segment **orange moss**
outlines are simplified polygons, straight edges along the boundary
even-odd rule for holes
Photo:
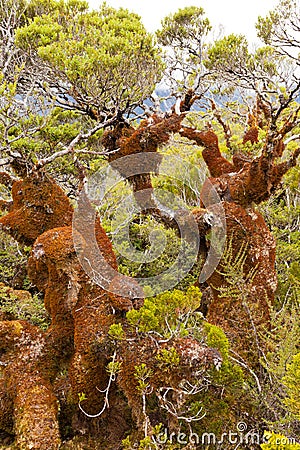
[[[165,144],[169,141],[171,134],[179,132],[186,111],[188,111],[197,98],[191,91],[188,91],[180,103],[179,110],[174,106],[171,113],[163,115],[153,114],[149,118],[142,120],[136,129],[124,122],[120,122],[111,130],[105,131],[102,138],[102,144],[108,152],[108,160],[111,166],[119,172],[121,176],[129,182],[132,187],[135,198],[142,211],[146,211],[154,215],[160,212],[155,198],[153,195],[153,190],[150,173],[158,173],[159,167],[162,160],[162,155],[158,153],[159,147]],[[138,155],[138,158],[124,158],[122,157]],[[149,152],[154,154],[150,159],[148,155]]]
[[[213,293],[213,299],[208,309],[207,317],[209,321],[222,327],[226,332],[233,346],[242,357],[254,364],[259,360],[259,335],[269,324],[269,306],[274,302],[274,294],[277,284],[275,266],[275,242],[262,216],[252,208],[253,203],[258,204],[269,198],[279,185],[283,176],[291,167],[296,165],[300,149],[295,150],[288,161],[275,164],[275,160],[283,154],[284,149],[283,136],[294,127],[294,120],[289,120],[278,130],[268,133],[262,154],[253,160],[238,153],[233,156],[233,164],[222,157],[219,149],[217,136],[212,130],[200,131],[182,126],[180,133],[204,148],[202,154],[211,176],[204,184],[200,195],[201,206],[220,203],[225,212],[227,233],[226,244],[231,254],[229,260],[224,255],[214,273],[207,281]],[[249,115],[248,122],[249,129],[244,136],[243,143],[249,142],[253,144],[258,142],[258,122],[270,121],[270,108],[258,97],[256,113]],[[239,287],[240,291],[234,293],[232,290],[235,285],[225,272],[241,255],[243,251],[245,258],[240,274],[249,284]],[[204,210],[194,210],[193,214],[198,224],[202,244],[208,229],[203,225]],[[210,243],[207,242],[200,247],[200,255],[206,257]]]
[[[134,333],[129,332],[125,341],[120,343],[119,353],[119,360],[122,364],[122,368],[118,375],[117,382],[120,387],[126,396],[139,429],[142,430],[143,422],[142,397],[136,375],[136,367],[145,364],[150,374],[146,381],[149,386],[147,390],[147,395],[157,396],[160,392],[161,387],[166,386],[174,390],[174,394],[178,389],[180,384],[189,381],[191,385],[199,383],[202,375],[204,379],[209,369],[214,367],[222,362],[222,358],[219,352],[215,349],[210,348],[193,338],[187,337],[184,338],[176,337],[166,342],[158,342],[148,336],[138,336]],[[165,364],[159,360],[158,355],[163,350],[175,350],[178,357],[178,363],[174,365]],[[151,425],[158,425],[163,419],[164,413],[162,409],[157,409],[155,414],[156,422]],[[171,415],[168,415],[168,422],[174,420]],[[174,405],[176,401],[174,397]]]
[[[13,424],[14,426],[13,417],[13,411],[14,407],[13,402],[9,395],[7,391],[7,385],[6,381],[3,377],[2,371],[1,370],[0,387],[0,406],[1,404],[0,413],[0,429],[5,432],[9,434],[13,434]],[[2,357],[1,360],[2,363]]]
[[[235,203],[223,201],[222,205],[225,213],[227,230],[226,245],[226,250],[216,269],[207,281],[213,293],[213,299],[208,308],[207,317],[208,321],[221,327],[226,333],[235,351],[247,361],[258,361],[258,343],[260,332],[268,327],[270,316],[269,308],[274,301],[274,295],[277,285],[275,265],[275,241],[261,214],[251,208],[245,208]],[[230,272],[229,267],[237,264],[241,279],[233,279],[234,274]]]
[[[95,409],[99,408],[100,401],[102,397],[97,390],[107,379],[105,368],[107,356],[100,354],[95,351],[100,334],[106,334],[113,320],[110,295],[100,287],[92,284],[80,264],[74,248],[72,227],[64,227],[50,230],[40,236],[36,241],[29,262],[29,277],[45,291],[45,305],[52,319],[50,328],[47,333],[48,342],[51,342],[52,351],[61,363],[71,359],[69,372],[75,403],[78,403],[78,393],[84,392],[88,394]],[[98,235],[102,234],[99,223],[98,226]]]
[[[260,128],[263,128],[269,121],[271,117],[271,110],[270,105],[264,102],[260,96],[257,96],[256,105],[256,115],[258,124]]]
[[[300,149],[296,150],[288,161],[275,165],[275,159],[282,154],[284,147],[282,138],[274,137],[273,142],[270,137],[261,156],[254,159],[242,157],[238,154],[234,155],[233,165],[222,157],[219,150],[217,135],[212,131],[199,131],[183,127],[179,133],[204,147],[203,157],[212,176],[204,184],[200,196],[202,205],[221,203],[225,210],[227,233],[227,247],[231,252],[231,264],[238,258],[241,251],[245,251],[245,258],[242,273],[246,281],[253,269],[250,289],[245,297],[246,286],[240,288],[240,294],[229,294],[231,286],[229,278],[225,275],[230,263],[224,255],[217,269],[207,282],[210,286],[213,293],[213,300],[209,307],[207,316],[209,321],[222,327],[228,335],[234,348],[248,361],[258,361],[259,334],[269,323],[269,306],[273,303],[276,286],[275,255],[275,242],[262,216],[252,208],[252,203],[258,204],[267,199],[278,186],[284,174],[295,164],[300,153]],[[258,140],[258,131],[256,125],[256,119],[253,115],[249,120],[250,129],[244,137],[244,143],[249,140],[252,144]],[[203,210],[194,210],[193,214],[198,224],[200,235],[204,237],[208,231],[203,224]],[[282,128],[282,135],[289,129],[289,124]],[[205,245],[201,245],[200,251],[205,251]]]
[[[8,298],[15,302],[16,298],[20,304],[20,305],[25,304],[28,302],[32,301],[32,297],[29,291],[21,290],[14,289],[9,286],[5,285],[4,283],[0,283],[0,308],[2,301],[7,302]],[[0,310],[0,320],[6,320],[6,315],[10,315],[13,313],[7,313],[3,311]]]
[[[109,327],[115,322],[115,316],[111,307],[109,294],[100,288],[95,287],[87,288],[80,292],[77,307],[73,312],[74,318],[74,341],[75,347],[69,371],[69,377],[71,384],[73,400],[77,405],[78,401],[78,394],[83,393],[87,396],[87,400],[84,404],[85,411],[91,414],[96,414],[102,409],[104,398],[103,394],[98,390],[104,390],[108,382],[108,375],[106,371],[106,366],[109,360],[110,354],[110,348],[108,344],[108,333]]]
[[[14,179],[9,173],[5,172],[1,171],[3,172],[0,172],[0,184],[2,184],[7,187],[11,187],[14,181]]]
[[[38,376],[30,377],[24,375],[22,382],[18,390],[15,401],[15,412],[14,416],[15,424],[16,442],[18,448],[38,450],[57,450],[61,447],[61,443],[58,422],[58,402],[56,397],[53,392],[53,388],[50,382],[46,383],[42,377]]]
[[[276,189],[280,183],[284,174],[292,167],[296,165],[298,157],[300,153],[300,149],[296,149],[289,160],[275,165],[276,152],[272,157],[267,154],[263,154],[259,157],[253,160],[245,159],[241,164],[238,171],[229,174],[225,173],[217,177],[213,177],[209,178],[209,182],[204,183],[203,189],[200,197],[204,199],[214,195],[211,189],[212,184],[219,195],[221,200],[228,201],[232,201],[246,208],[251,206],[252,203],[259,204],[263,201],[267,200]],[[273,150],[276,151],[276,145]]]
[[[109,280],[112,272],[117,272],[117,264],[112,245],[87,197],[82,193],[79,202],[84,211],[79,220],[74,219],[73,226],[54,228],[42,234],[35,242],[28,265],[28,272],[31,279],[44,293],[45,305],[52,319],[50,328],[47,332],[47,341],[52,348],[52,354],[59,363],[69,363],[69,377],[72,393],[72,403],[77,406],[78,402],[78,394],[84,392],[88,398],[84,405],[88,413],[93,414],[98,412],[103,407],[103,394],[98,390],[105,389],[108,379],[106,368],[110,355],[110,351],[107,342],[108,330],[121,310],[128,310],[132,308],[133,302],[125,296],[130,286],[133,290],[138,288],[132,282],[126,293],[123,279],[123,289],[118,296],[112,295],[100,286],[92,282],[79,261],[74,246],[75,240],[77,251],[81,252],[81,261],[93,261],[99,272],[99,276]],[[82,418],[80,422],[82,427]]]
[[[57,415],[57,399],[54,394],[52,384],[61,368],[69,366],[69,375],[73,397],[70,404],[78,406],[78,393],[85,392],[89,399],[86,405],[88,412],[98,412],[103,406],[103,394],[97,389],[104,389],[108,380],[106,365],[111,355],[107,340],[109,327],[115,320],[120,311],[132,308],[133,302],[125,297],[126,289],[139,289],[133,283],[129,284],[123,281],[119,295],[113,295],[91,281],[78,259],[74,246],[74,239],[84,259],[97,258],[99,250],[108,266],[109,271],[102,262],[98,267],[102,276],[110,275],[110,270],[117,271],[117,262],[110,242],[96,214],[86,197],[82,196],[80,201],[85,203],[85,213],[81,221],[71,226],[73,210],[67,197],[54,181],[40,173],[13,183],[13,210],[0,220],[4,229],[21,242],[34,244],[28,263],[28,274],[30,279],[44,295],[45,306],[51,318],[51,325],[44,334],[39,330],[19,321],[11,322],[0,322],[0,341],[9,357],[4,376],[6,388],[0,394],[3,400],[9,395],[0,420],[8,429],[12,421],[5,423],[4,412],[13,410],[17,444],[22,448],[56,449],[59,445],[59,437]],[[20,333],[20,339],[15,336]]]
[[[111,299],[113,307],[120,311],[128,311],[133,308],[138,309],[143,305],[143,290],[139,284],[135,280],[130,277],[127,277],[123,275],[116,275],[111,282],[109,287],[109,291],[112,292]]]
[[[127,311],[138,304],[134,300],[136,294],[142,291],[134,281],[130,281],[116,275],[108,286],[108,291],[97,285],[91,283],[82,268],[78,273],[81,279],[80,284],[81,288],[78,293],[76,306],[73,310],[74,324],[74,340],[75,350],[71,363],[69,373],[74,401],[78,401],[78,394],[84,392],[87,397],[83,407],[90,414],[97,414],[103,407],[104,395],[98,390],[104,390],[108,382],[108,375],[106,369],[112,351],[108,337],[108,330],[122,311]],[[104,231],[98,219],[96,223],[96,236],[99,247],[106,260],[112,260],[112,268],[116,264],[114,255],[111,249],[111,244],[106,237],[102,240]],[[89,245],[92,241],[86,242],[83,255],[87,258],[97,258],[96,249]],[[107,269],[98,265],[100,274],[105,274]],[[117,289],[119,295],[110,293],[110,289]]]
[[[254,125],[255,126],[251,126],[251,127],[245,134],[243,138],[243,144],[245,144],[248,142],[249,142],[253,145],[254,143],[258,143],[258,127]]]
[[[160,146],[168,142],[171,134],[179,131],[185,114],[173,112],[167,117],[154,114],[148,119],[143,120],[136,129],[124,123],[119,124],[112,130],[105,132],[102,139],[102,144],[110,153],[108,153],[108,160],[113,168],[115,168],[131,185],[137,202],[143,210],[157,209],[157,205],[155,200],[152,195],[153,191],[150,173],[158,173],[160,163],[162,159],[162,155],[157,153]],[[194,100],[188,93],[186,97],[182,102],[180,107],[181,111],[185,111]],[[122,159],[123,157],[136,155],[138,154],[140,158],[134,158]],[[150,159],[147,153],[155,153]]]
[[[246,164],[250,162],[252,162],[251,161],[250,157],[243,153],[239,152],[236,152],[232,157],[232,161],[235,168],[237,172],[243,169],[245,165]]]
[[[290,168],[296,166],[297,162],[297,159],[300,154],[300,148],[299,148],[294,151],[294,152],[289,160],[278,164],[273,167],[272,170],[270,178],[271,178],[271,185],[273,189],[279,185],[285,173],[286,174]]]
[[[204,146],[202,153],[203,158],[209,170],[212,177],[218,177],[224,174],[234,172],[235,168],[227,159],[222,156],[219,148],[218,139],[217,135],[211,130],[201,131],[196,130],[191,128],[182,127],[180,131],[181,135],[193,141],[200,146]]]
[[[20,243],[31,245],[39,235],[49,229],[61,226],[71,225],[72,216],[72,208],[68,198],[57,184],[53,180],[43,173],[39,172],[20,180],[14,182],[12,188],[13,205],[8,214],[0,218],[0,226]]]
[[[92,207],[88,198],[83,191],[78,200],[79,205],[78,206],[81,212],[80,217],[75,216],[73,223],[73,227],[74,233],[73,238],[76,244],[77,251],[80,251],[81,255],[81,261],[86,260],[87,262],[92,261],[97,261],[99,253],[113,270],[117,271],[117,264],[116,257],[113,250],[111,242],[102,226],[94,208]],[[100,262],[99,265],[99,272],[103,273],[105,269],[104,264]],[[109,275],[110,275],[105,273],[104,276]],[[84,240],[81,236],[84,236]]]
[[[58,404],[51,383],[51,360],[45,336],[40,329],[22,321],[2,321],[0,325],[0,348],[5,351],[4,356],[5,368],[2,375],[5,382],[5,389],[6,403],[1,410],[0,422],[3,423],[3,415],[13,408],[14,430],[16,437],[16,442],[19,448],[32,449],[55,450],[59,448],[60,440],[58,421]]]

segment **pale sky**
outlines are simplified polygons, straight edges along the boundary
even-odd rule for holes
[[[218,29],[220,25],[223,25],[225,34],[236,33],[240,33],[245,34],[250,42],[255,41],[256,39],[255,23],[259,15],[263,16],[276,6],[279,0],[252,0],[248,1],[242,0],[164,0],[106,0],[107,4],[116,8],[123,7],[139,14],[142,18],[142,20],[147,29],[152,32],[159,28],[161,20],[167,15],[187,6],[201,6],[205,11],[206,15],[214,28]],[[88,0],[92,9],[98,9],[102,1],[100,0]]]

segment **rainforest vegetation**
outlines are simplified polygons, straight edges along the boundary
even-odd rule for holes
[[[223,35],[214,30],[201,7],[189,6],[165,18],[156,34],[149,34],[136,13],[103,4],[93,12],[83,0],[0,0],[0,448],[13,450],[98,449],[246,449],[300,449],[300,170],[298,157],[300,153],[300,5],[298,0],[280,0],[276,8],[257,20],[256,27],[260,44],[250,45],[244,35]]]

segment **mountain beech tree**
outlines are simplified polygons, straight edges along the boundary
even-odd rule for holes
[[[267,45],[251,52],[243,35],[229,35],[212,42],[209,35],[211,28],[202,8],[191,7],[183,9],[165,19],[155,38],[146,31],[137,15],[121,8],[117,10],[104,3],[97,11],[89,11],[86,3],[78,0],[60,1],[3,2],[0,14],[1,49],[0,110],[1,157],[1,230],[17,242],[21,251],[31,251],[26,266],[30,295],[40,295],[51,323],[46,330],[3,307],[0,325],[1,344],[0,425],[4,437],[19,449],[96,448],[165,448],[156,439],[163,428],[169,432],[206,432],[211,425],[216,432],[226,432],[247,416],[252,427],[261,428],[264,420],[257,412],[257,401],[264,399],[267,354],[272,350],[266,337],[271,333],[277,278],[275,264],[275,240],[258,208],[279,190],[285,175],[296,166],[299,153],[299,100],[300,83],[295,54],[298,48],[296,1],[284,1],[265,19],[259,17],[257,29]],[[120,273],[112,232],[88,197],[87,178],[105,163],[123,178],[124,190],[130,189],[141,212],[133,220],[135,227],[140,227],[144,220],[155,221],[180,240],[180,225],[187,219],[196,223],[199,249],[188,286],[152,296],[129,274]],[[193,148],[193,165],[206,165],[208,175],[191,210],[164,208],[156,194],[156,185],[164,185],[159,173],[165,154],[172,148]],[[217,211],[223,211],[226,224],[224,248],[215,270],[204,279],[199,277],[209,253],[219,253],[211,236],[213,227],[220,219]],[[297,378],[295,356],[282,383],[288,394],[285,404],[293,409]],[[143,162],[134,176],[126,158],[144,154]],[[168,102],[154,91],[158,82],[163,82]],[[8,289],[5,294],[22,299],[24,291]],[[97,265],[95,277],[90,277],[89,266]],[[77,208],[85,210],[81,220],[76,219]],[[275,413],[268,419],[276,421]]]

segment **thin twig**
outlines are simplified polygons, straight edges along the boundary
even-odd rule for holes
[[[109,408],[109,401],[108,396],[109,398],[109,393],[112,382],[114,382],[116,377],[116,373],[111,373],[109,377],[108,383],[107,386],[104,390],[100,390],[100,389],[96,387],[99,392],[104,393],[105,393],[104,403],[102,409],[98,413],[93,415],[89,414],[83,409],[81,405],[81,401],[79,401],[78,405],[80,410],[88,417],[91,418],[96,418],[101,416],[105,410]],[[112,358],[112,363],[114,363],[116,358],[116,351],[115,351]]]

